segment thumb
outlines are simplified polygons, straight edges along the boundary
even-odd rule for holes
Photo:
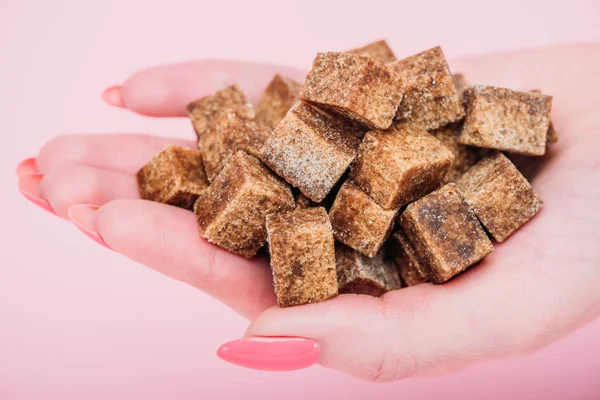
[[[408,298],[399,291],[377,298],[361,295],[342,295],[327,302],[283,309],[274,306],[262,313],[247,329],[246,338],[269,336],[287,337],[292,336],[310,338],[318,343],[319,349],[318,363],[326,367],[332,368],[368,381],[389,381],[403,378],[414,374],[419,367],[415,348],[410,314],[427,315],[420,311],[419,299],[427,296],[427,284],[406,289],[412,293],[413,304],[407,303]],[[223,358],[227,361],[227,355],[219,354]]]
[[[482,264],[442,286],[424,284],[388,293],[380,298],[358,295],[343,295],[323,303],[281,309],[277,307],[269,308],[251,323],[244,338],[224,345],[217,352],[223,360],[256,369],[285,370],[304,368],[315,363],[370,381],[389,381],[405,378],[416,373],[453,369],[481,359],[519,354],[539,348],[575,325],[575,318],[569,314],[577,306],[564,290],[551,286],[532,270],[521,268],[519,264],[497,266],[491,254]],[[316,355],[314,343],[318,344]]]

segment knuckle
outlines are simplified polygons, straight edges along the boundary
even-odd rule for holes
[[[76,135],[63,135],[54,138],[47,142],[41,149],[36,160],[38,167],[42,173],[47,173],[52,170],[60,168],[62,165],[74,163],[85,159],[89,150],[83,141]]]
[[[135,233],[127,229],[127,219],[123,217],[128,215],[122,211],[128,209],[129,200],[125,199],[117,199],[100,207],[97,211],[96,218],[96,222],[98,229],[102,232],[123,232],[122,235],[131,237],[135,236]]]
[[[370,382],[388,382],[403,379],[413,375],[416,371],[416,362],[412,356],[405,354],[396,354],[389,352],[383,352],[377,356],[370,362],[364,366],[363,376]]]
[[[122,86],[122,99],[125,105],[129,108],[136,109],[148,107],[157,102],[159,103],[167,101],[172,89],[168,84],[168,80],[161,71],[161,67],[157,67],[136,72],[127,79]]]
[[[74,167],[53,172],[44,176],[40,182],[40,190],[42,194],[59,214],[65,214],[67,210],[71,205],[80,203],[84,201],[90,191],[95,191],[97,186],[97,180],[95,176],[89,169],[82,167],[74,166]]]
[[[373,351],[374,357],[368,363],[363,364],[364,368],[363,375],[368,381],[375,382],[388,382],[406,378],[414,374],[417,370],[418,365],[413,346],[410,345],[410,340],[394,341],[384,348],[380,348]],[[379,298],[378,311],[378,318],[382,325],[380,328],[384,332],[389,330],[391,325],[395,326],[398,322],[394,301],[390,296],[384,296]]]

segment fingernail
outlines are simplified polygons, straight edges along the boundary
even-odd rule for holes
[[[16,170],[18,178],[37,173],[36,160],[35,158],[28,158],[19,163]]]
[[[125,108],[121,93],[121,86],[116,85],[108,88],[104,91],[102,95],[102,99],[107,103],[113,106],[118,107]]]
[[[249,337],[228,342],[221,346],[217,351],[217,356],[226,362],[253,369],[273,371],[288,371],[307,368],[317,363],[319,355],[319,346],[317,342],[311,339],[295,337]]]
[[[90,238],[105,247],[110,249],[97,230],[94,219],[94,214],[99,207],[95,205],[80,204],[71,206],[68,210],[68,217],[78,229]]]
[[[41,180],[44,174],[35,173],[21,177],[18,182],[18,188],[22,195],[36,205],[49,212],[55,215],[57,215],[49,203],[49,202],[42,198],[40,193],[39,186]]]

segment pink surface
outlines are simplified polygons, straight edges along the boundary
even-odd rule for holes
[[[34,155],[43,142],[57,134],[71,132],[146,132],[190,138],[194,136],[186,120],[144,118],[104,105],[99,98],[104,88],[120,81],[137,69],[152,65],[204,57],[242,58],[308,66],[316,51],[346,49],[385,36],[400,57],[439,44],[450,58],[516,48],[588,40],[600,40],[600,3],[592,1],[553,5],[548,2],[502,1],[493,5],[477,1],[430,2],[368,1],[361,7],[315,1],[252,1],[243,5],[225,2],[177,1],[162,2],[138,1],[1,1],[0,6],[0,46],[2,57],[0,80],[1,127],[6,141],[0,148],[0,179],[4,188],[0,280],[0,399],[238,398],[257,399],[439,398],[600,399],[600,321],[595,321],[569,337],[527,358],[490,362],[448,376],[376,385],[362,382],[319,367],[292,373],[272,373],[247,370],[220,361],[214,353],[221,343],[242,335],[246,322],[209,297],[185,285],[169,280],[92,242],[70,224],[26,202],[15,188],[14,168],[21,160]]]

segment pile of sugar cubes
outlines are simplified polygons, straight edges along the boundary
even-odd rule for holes
[[[270,81],[258,106],[254,108],[235,84],[189,104],[187,109],[198,139],[198,150],[169,145],[137,173],[140,197],[195,211],[201,237],[244,258],[254,257],[262,248],[269,254],[278,304],[283,307],[323,301],[345,292],[378,296],[390,291],[427,282],[442,284],[475,264],[494,249],[489,236],[500,243],[537,213],[543,201],[505,153],[540,157],[557,138],[550,121],[551,97],[534,90],[525,92],[490,86],[468,86],[464,76],[452,73],[439,46],[398,61],[386,42],[382,40],[351,51],[318,53],[303,84],[278,74]]]

